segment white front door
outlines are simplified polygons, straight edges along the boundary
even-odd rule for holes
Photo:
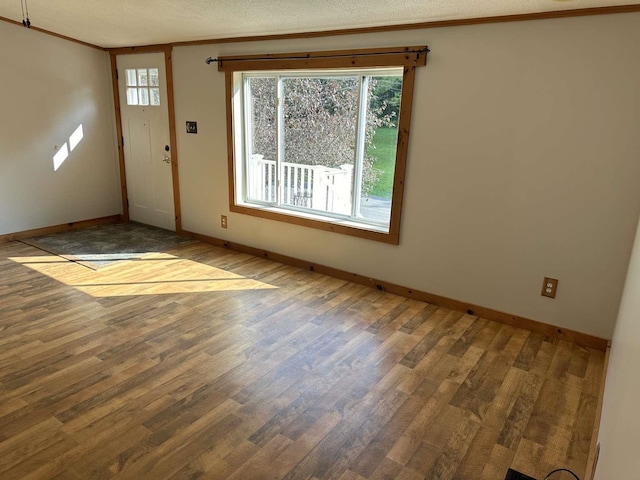
[[[117,62],[121,118],[123,134],[127,190],[130,220],[175,231],[175,218],[171,159],[173,153],[170,148],[170,139],[165,64],[164,53],[117,55]]]

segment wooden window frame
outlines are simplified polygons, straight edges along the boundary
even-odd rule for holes
[[[226,93],[226,101],[229,197],[229,208],[231,212],[279,221],[368,239],[396,245],[400,243],[400,229],[413,96],[416,67],[426,65],[427,46],[410,47],[293,53],[262,55],[249,55],[218,58],[218,70],[225,73]],[[294,212],[288,213],[236,203],[236,180],[234,110],[235,87],[234,74],[238,72],[292,70],[338,69],[355,69],[368,67],[403,67],[403,75],[396,156],[391,207],[391,214],[388,232],[379,231],[355,224],[347,224],[329,219],[315,219],[313,215],[305,216],[297,216]]]

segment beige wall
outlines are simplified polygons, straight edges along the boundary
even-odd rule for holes
[[[640,415],[638,415],[638,398],[640,398],[640,376],[637,369],[640,364],[640,227],[639,225],[619,313],[613,338],[607,376],[602,418],[599,436],[601,447],[600,459],[596,468],[596,480],[636,478],[640,469],[640,459],[638,455],[640,444]]]
[[[117,214],[121,212],[109,72],[106,52],[56,38],[0,21],[0,235],[53,225]],[[84,137],[57,171],[53,167],[54,146],[64,144],[81,123],[83,127]]]
[[[188,230],[254,246],[584,332],[611,338],[640,207],[640,87],[640,65],[637,47],[640,43],[640,14],[615,15],[301,40],[180,47],[173,50],[183,226]],[[206,66],[205,58],[220,55],[429,44],[429,64],[417,72],[400,245],[394,246],[228,212],[224,76],[214,65]],[[553,300],[539,296],[544,275],[560,279],[557,299]],[[198,135],[185,134],[185,120],[198,120]],[[229,215],[229,230],[219,228],[220,214]]]

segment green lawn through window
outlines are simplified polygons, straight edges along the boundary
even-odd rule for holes
[[[372,142],[374,148],[371,148],[367,151],[368,155],[374,158],[374,162],[373,166],[379,173],[378,180],[369,193],[372,196],[391,199],[393,187],[397,139],[397,128],[378,128],[373,138]]]

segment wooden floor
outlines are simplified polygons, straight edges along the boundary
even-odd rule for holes
[[[411,300],[273,262],[197,243],[143,260],[125,262],[94,271],[17,242],[0,244],[0,478],[7,479],[265,479],[473,479],[502,480],[509,465],[539,479],[555,467],[569,467],[583,479],[605,354],[490,321]]]

